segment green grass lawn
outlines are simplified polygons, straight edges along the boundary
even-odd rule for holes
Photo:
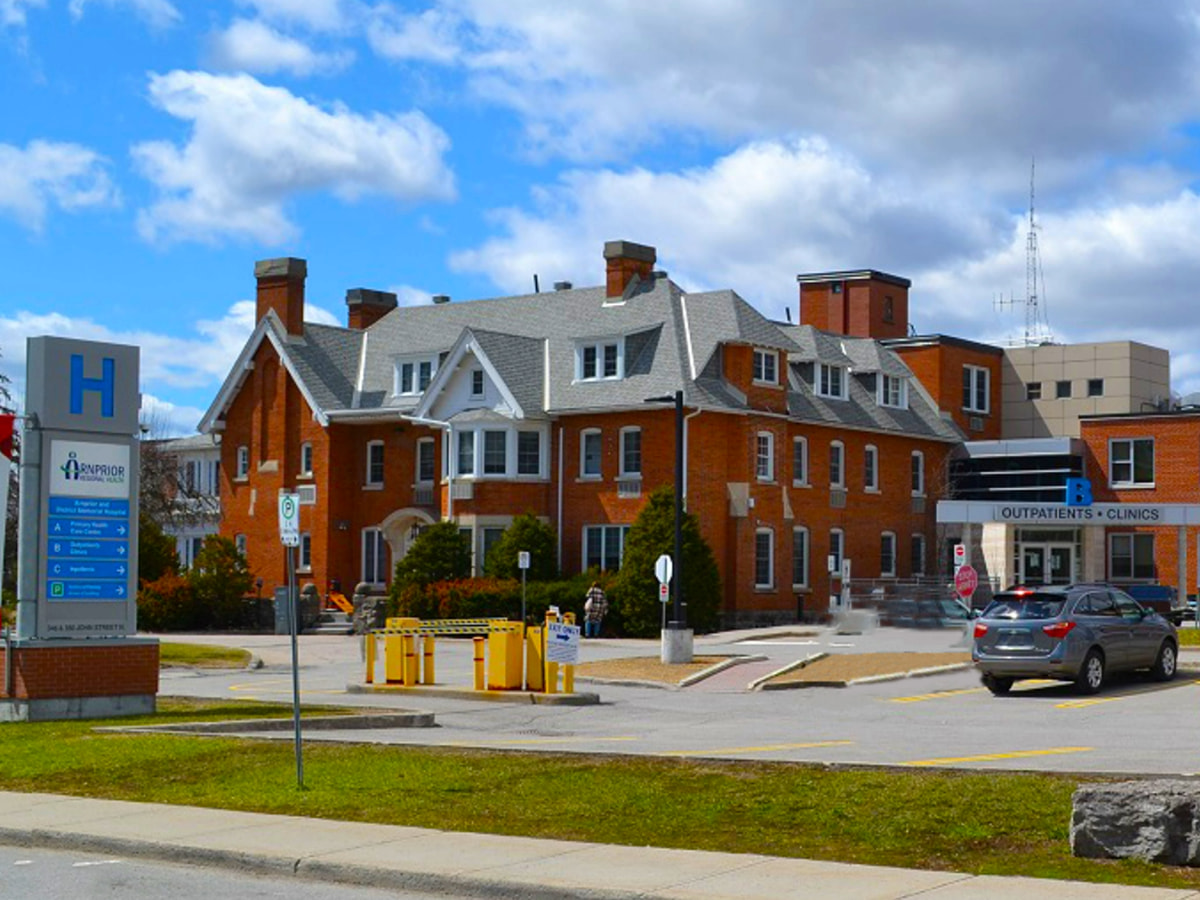
[[[160,666],[189,666],[207,668],[245,668],[251,660],[251,653],[241,649],[162,641],[160,645]]]
[[[1199,888],[1200,872],[1128,862],[1098,862],[1072,858],[1067,844],[1072,792],[1079,778],[1052,775],[901,770],[831,770],[803,764],[715,763],[690,760],[316,744],[304,747],[306,791],[296,789],[292,742],[96,732],[91,721],[0,724],[0,789],[191,805],[456,830],[624,844],[729,851],[907,867]],[[247,702],[163,701],[158,715],[101,724],[137,724],[290,714],[288,708]]]

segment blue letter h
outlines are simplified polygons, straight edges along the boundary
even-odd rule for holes
[[[102,358],[102,373],[100,378],[85,377],[83,373],[83,356],[79,354],[72,354],[70,360],[70,414],[75,415],[83,414],[83,396],[85,391],[97,391],[101,397],[101,416],[106,417],[114,417],[115,377],[115,361],[111,358]]]

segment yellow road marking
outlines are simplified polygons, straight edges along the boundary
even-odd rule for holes
[[[933,766],[959,763],[993,761],[1084,752],[1091,752],[1094,748],[1089,747],[1060,747],[1041,750],[1030,750],[972,756],[939,758],[905,762],[904,765],[915,766]]]
[[[1071,709],[1082,708],[1104,703],[1112,702],[1118,700],[1127,699],[1123,697],[1106,697],[1102,698],[1094,698],[1066,701],[1054,705],[1056,709]]]
[[[251,691],[290,696],[291,692],[290,684],[287,688],[271,686],[275,684],[283,685],[287,682],[280,681],[278,682],[267,682],[263,683],[231,685],[228,689],[232,692]],[[301,696],[308,695],[344,695],[348,692],[342,689],[309,690],[301,689]],[[255,699],[250,696],[245,699]]]
[[[621,736],[617,737],[572,737],[531,739],[496,741],[489,740],[463,741],[456,741],[446,742],[441,746],[493,746],[497,745],[508,746],[537,745],[575,743],[604,742],[622,742],[639,740],[634,736]]]
[[[768,745],[752,747],[723,748],[702,750],[674,751],[662,754],[666,756],[707,756],[720,754],[772,752],[782,750],[816,748],[853,745],[854,741],[844,740],[823,741],[800,743]]]
[[[902,703],[909,703],[940,699],[962,695],[980,693],[985,691],[985,688],[980,687],[978,688],[964,689],[943,691],[925,694],[893,698],[889,698],[889,702]]]

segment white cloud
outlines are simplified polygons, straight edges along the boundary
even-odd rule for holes
[[[244,5],[250,6],[264,19],[302,25],[315,30],[328,31],[337,31],[348,27],[360,18],[362,5],[352,0],[244,0]]]
[[[45,7],[45,0],[0,0],[0,27],[23,27],[26,23],[26,14],[29,9]]]
[[[159,140],[137,144],[132,151],[139,170],[159,188],[161,199],[138,215],[139,232],[148,240],[212,240],[225,236],[249,237],[273,246],[295,238],[298,230],[285,212],[285,203],[303,193],[328,191],[348,202],[366,195],[383,195],[404,203],[449,200],[455,195],[454,178],[442,159],[450,143],[445,133],[419,112],[362,115],[336,103],[324,109],[281,88],[268,86],[247,75],[217,76],[204,73],[179,71],[150,77],[151,102],[172,116],[191,123],[191,135],[183,146]]]
[[[210,56],[215,67],[222,69],[267,74],[283,71],[302,76],[318,73],[332,73],[345,68],[354,59],[351,52],[317,52],[301,41],[283,34],[260,21],[237,19],[225,30],[211,36],[209,44]]]
[[[426,305],[432,303],[432,294],[421,289],[403,284],[388,288],[388,291],[397,295],[398,306],[403,307]]]
[[[463,28],[461,18],[447,10],[435,8],[419,14],[403,14],[385,3],[375,8],[367,28],[368,41],[375,52],[384,57],[395,60],[411,60],[450,64],[461,56],[459,29]]]
[[[141,408],[139,418],[141,425],[148,430],[148,437],[155,439],[183,436],[195,433],[199,423],[206,410],[184,405],[179,405],[144,391],[141,396]]]
[[[83,17],[86,5],[98,4],[115,9],[128,9],[153,29],[162,30],[178,24],[182,21],[182,16],[177,8],[168,0],[71,0],[69,7],[70,14],[77,21]]]
[[[88,148],[75,144],[36,140],[29,143],[24,149],[8,144],[0,144],[0,215],[8,215],[30,230],[41,231],[51,204],[69,212],[91,207],[111,206],[118,202],[118,195],[108,176],[105,159]]]

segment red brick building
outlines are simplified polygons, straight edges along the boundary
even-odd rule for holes
[[[305,262],[293,258],[258,263],[258,324],[200,427],[221,436],[222,533],[236,539],[266,586],[284,583],[284,556],[277,536],[276,497],[283,490],[301,493],[301,577],[324,589],[330,581],[384,585],[421,526],[449,517],[470,533],[477,568],[513,516],[531,511],[555,527],[562,572],[619,567],[625,535],[652,488],[673,480],[674,414],[672,406],[646,401],[683,390],[685,406],[685,497],[720,565],[726,625],[793,620],[802,613],[824,614],[837,587],[826,561],[852,560],[854,578],[896,579],[935,574],[934,509],[949,452],[963,439],[935,396],[896,353],[873,338],[907,334],[907,281],[886,275],[836,307],[795,326],[769,321],[731,290],[688,294],[655,267],[655,248],[615,240],[605,245],[606,285],[511,297],[400,308],[394,295],[360,288],[347,291],[348,328],[304,323]]]

